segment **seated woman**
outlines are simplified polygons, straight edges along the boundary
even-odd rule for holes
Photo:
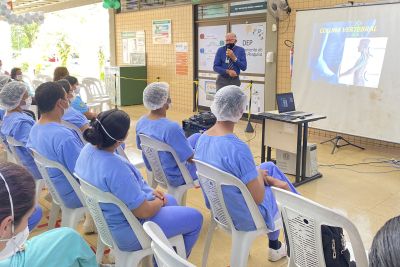
[[[85,102],[84,102],[79,94],[80,92],[79,82],[78,82],[77,78],[76,78],[72,76],[68,76],[64,78],[71,84],[72,89],[75,93],[76,97],[72,100],[71,105],[73,108],[85,115],[85,117],[89,120],[95,119],[97,116],[97,114],[89,111],[89,108]]]
[[[83,143],[77,133],[73,130],[68,128],[61,124],[61,119],[65,112],[69,106],[69,102],[67,98],[67,94],[63,88],[58,84],[53,82],[47,82],[40,85],[36,90],[35,97],[37,102],[38,108],[41,113],[41,117],[38,122],[32,128],[28,138],[27,147],[35,150],[43,156],[50,160],[55,161],[61,164],[72,174],[74,171],[76,161],[83,147]],[[48,173],[57,191],[67,207],[72,209],[82,207],[82,204],[66,177],[58,170],[49,168]],[[86,216],[86,220],[84,224],[84,232],[89,233],[94,231],[94,225],[90,216]]]
[[[58,266],[70,266],[93,267],[98,266],[93,252],[79,234],[70,228],[58,228],[44,233],[34,237],[27,241],[29,235],[28,224],[28,218],[31,217],[35,206],[35,185],[33,177],[23,168],[15,164],[3,161],[0,165],[0,267],[18,266],[19,267],[32,267],[53,266],[56,261]]]
[[[5,136],[9,136],[26,145],[29,135],[31,129],[35,123],[33,118],[24,113],[22,109],[28,109],[31,103],[32,99],[28,94],[26,86],[22,83],[18,82],[10,82],[4,87],[0,93],[0,106],[4,108],[7,112],[3,119],[1,130],[1,133]],[[40,179],[42,178],[30,152],[24,147],[17,147],[16,151],[23,165],[28,169],[35,179]]]
[[[158,224],[163,230],[167,237],[171,237],[182,234],[184,239],[187,254],[189,255],[198,237],[202,224],[202,214],[193,208],[179,206],[173,197],[157,190],[153,190],[144,180],[139,171],[126,159],[114,153],[117,147],[126,140],[130,124],[130,117],[122,110],[110,110],[99,114],[97,119],[93,122],[91,127],[84,132],[84,137],[90,144],[85,145],[77,161],[75,169],[78,176],[103,191],[111,193],[124,202],[141,223],[149,220]],[[134,251],[142,249],[137,238],[122,213],[116,206],[104,203],[101,207],[112,234],[120,250],[125,251]]]
[[[259,209],[269,229],[275,229],[274,221],[280,216],[275,199],[270,188],[272,186],[283,188],[296,192],[293,186],[285,176],[273,163],[269,162],[264,163],[257,169],[249,147],[235,135],[233,134],[234,126],[241,118],[245,109],[246,100],[246,96],[242,90],[236,86],[227,86],[220,89],[216,94],[210,110],[217,117],[217,123],[203,134],[199,137],[195,150],[195,158],[218,168],[233,175],[241,180],[247,187]],[[225,197],[227,208],[231,216],[236,229],[244,231],[250,231],[256,229],[250,213],[240,192],[236,188],[226,187],[222,189]],[[286,256],[286,246],[278,240],[280,230],[269,233],[269,252],[268,259],[271,261],[276,261]]]
[[[70,123],[74,125],[82,131],[80,132],[82,132],[89,127],[89,123],[86,117],[81,113],[75,109],[70,105],[69,104],[69,108],[67,109],[62,117],[62,121],[63,120]],[[67,94],[67,98],[70,104],[72,102],[76,95],[76,94],[73,89],[69,83],[66,79],[62,79],[56,82],[56,83],[62,86],[65,91]]]
[[[53,81],[55,82],[59,80],[64,79],[69,75],[69,72],[67,68],[63,66],[59,66],[54,69],[53,77]]]
[[[395,267],[400,266],[400,235],[399,231],[400,227],[400,215],[387,221],[377,233],[374,238],[370,249],[369,256],[369,266],[372,267]]]
[[[192,161],[194,153],[193,148],[200,134],[195,134],[186,139],[182,128],[176,123],[166,118],[166,114],[171,104],[171,100],[169,94],[169,86],[167,83],[159,82],[155,82],[148,85],[143,92],[143,102],[145,107],[150,111],[148,115],[142,116],[137,123],[136,128],[136,140],[138,148],[141,150],[139,134],[143,134],[165,143],[172,147],[177,154],[181,162],[185,163],[193,179],[197,179],[196,171],[194,163]],[[161,152],[160,157],[161,163],[168,180],[171,185],[176,187],[185,183],[182,175],[178,167],[176,162],[171,154],[167,152]],[[144,157],[145,163],[148,169],[152,170],[146,158]]]
[[[26,86],[22,83],[18,82],[11,82],[6,84],[0,93],[0,106],[7,110],[2,122],[1,133],[4,137],[9,136],[25,145],[26,145],[30,131],[35,122],[33,118],[23,112],[23,109],[28,109],[32,99],[28,94]],[[36,179],[42,179],[41,175],[36,165],[30,152],[24,147],[17,147],[16,150],[17,155],[21,162],[32,175]],[[39,223],[42,216],[42,209],[38,205],[29,220],[29,229],[31,230]]]

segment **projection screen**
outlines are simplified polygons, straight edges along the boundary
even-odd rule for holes
[[[316,128],[392,142],[400,143],[400,7],[400,3],[393,4],[332,8],[328,9],[297,11],[296,21],[293,75],[292,80],[292,90],[294,94],[297,110],[306,111],[328,116],[326,120],[321,120],[310,125]]]

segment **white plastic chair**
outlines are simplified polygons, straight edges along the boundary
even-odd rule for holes
[[[83,78],[81,84],[84,88],[87,96],[87,102],[92,103],[101,103],[101,105],[106,104],[110,107],[111,107],[111,100],[109,96],[105,90],[104,90],[100,80],[99,80],[95,78]],[[103,106],[102,109],[103,111]]]
[[[64,120],[61,120],[61,124],[65,126],[70,129],[74,130],[76,132],[83,143],[83,144],[87,144],[88,142],[83,138],[83,134],[79,128],[73,124]]]
[[[361,238],[357,229],[351,221],[342,215],[334,211],[294,193],[274,187],[272,189],[279,207],[285,224],[290,247],[290,258],[288,264],[289,267],[326,267],[325,262],[322,243],[321,225],[325,225],[341,227],[346,231],[349,237],[357,266],[368,266],[368,259]]]
[[[13,156],[18,165],[23,166],[22,162],[17,153],[17,147],[23,147],[25,148],[24,144],[16,140],[12,137],[11,136],[7,136],[6,139]],[[35,179],[36,189],[36,199],[38,200],[41,192],[45,186],[45,184],[44,179],[37,179],[36,181]]]
[[[34,77],[36,78],[34,79],[39,80],[43,82],[52,82],[53,80],[53,78],[52,77],[48,75],[39,74]]]
[[[265,221],[260,212],[251,194],[244,183],[233,175],[218,169],[208,164],[198,160],[194,160],[197,168],[197,172],[202,189],[207,197],[211,207],[211,220],[206,239],[202,262],[202,266],[206,266],[213,233],[217,226],[232,235],[232,247],[230,263],[230,267],[243,267],[247,266],[249,251],[252,243],[256,237],[267,234],[270,232],[278,230],[282,227],[282,222],[280,218],[275,221],[275,229],[271,230],[267,228]],[[238,231],[235,227],[225,204],[226,201],[222,191],[222,186],[233,186],[239,189],[251,214],[256,230],[250,231]]]
[[[193,179],[184,163],[180,162],[179,158],[176,153],[174,149],[168,145],[143,134],[139,134],[141,144],[141,148],[144,155],[150,164],[151,170],[152,171],[148,170],[148,174],[149,184],[154,187],[155,185],[154,181],[162,186],[162,187],[166,188],[169,194],[173,195],[179,205],[185,205],[186,199],[186,193],[188,189],[193,188],[199,185],[197,181],[193,181]],[[167,152],[171,153],[176,162],[185,182],[186,183],[182,185],[177,187],[170,185],[163,169],[161,163],[159,156],[159,152]]]
[[[126,159],[130,162],[138,169],[145,167],[145,164],[143,159],[139,150],[132,152],[127,154],[124,149],[120,146],[116,149],[118,154]],[[127,155],[129,154],[129,156]]]
[[[112,194],[108,192],[104,192],[90,184],[76,174],[74,175],[79,178],[81,189],[85,199],[88,208],[93,218],[97,228],[99,236],[97,244],[96,258],[100,264],[105,246],[112,248],[115,256],[115,267],[132,267],[136,266],[146,257],[153,254],[150,245],[150,239],[143,230],[143,227],[138,220],[124,203]],[[113,238],[100,206],[100,203],[108,204],[112,204],[118,207],[121,211],[134,232],[143,250],[129,252],[121,251],[116,244]],[[182,234],[169,239],[177,248],[178,254],[185,257],[186,253]]]
[[[59,163],[48,159],[43,156],[33,149],[30,150],[33,152],[33,157],[42,176],[46,183],[54,203],[59,207],[57,208],[53,205],[50,211],[48,227],[51,229],[55,227],[56,221],[60,209],[61,207],[62,217],[61,226],[76,229],[79,222],[84,216],[85,212],[87,212],[87,207],[85,206],[85,202],[77,180],[73,177],[67,169]],[[47,169],[57,169],[62,172],[82,203],[83,207],[72,209],[67,207],[57,191],[49,175]]]
[[[34,79],[32,81],[32,86],[35,91],[43,82],[42,80]]]
[[[184,258],[180,257],[174,250],[171,244],[168,240],[161,228],[155,223],[150,221],[144,223],[143,227],[145,232],[149,235],[152,240],[151,245],[152,250],[155,255],[156,260],[158,267],[194,267],[196,266],[189,262]]]

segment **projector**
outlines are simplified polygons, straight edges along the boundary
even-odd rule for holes
[[[276,164],[283,173],[294,175],[296,174],[296,154],[281,150],[277,149],[276,152]],[[306,170],[306,177],[311,177],[318,174],[317,148],[316,144],[310,143],[307,145]],[[301,169],[301,164],[299,168]]]

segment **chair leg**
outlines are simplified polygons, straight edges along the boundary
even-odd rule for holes
[[[96,260],[98,264],[102,263],[102,259],[104,254],[105,249],[105,245],[104,244],[101,240],[100,235],[98,235],[97,245],[96,254]]]
[[[211,243],[213,234],[217,226],[216,223],[212,217],[211,216],[211,220],[210,225],[208,230],[206,239],[204,247],[202,262],[202,267],[206,267]]]
[[[62,217],[61,226],[64,227],[69,227],[75,229],[76,229],[79,222],[83,217],[85,211],[81,212],[76,209],[64,209],[62,212]]]
[[[53,202],[52,201],[51,208],[49,213],[48,230],[54,229],[56,225],[56,221],[58,217],[58,215],[60,211],[60,207],[56,204]]]
[[[246,267],[247,265],[249,254],[250,247],[254,240],[258,235],[250,233],[251,232],[233,232],[232,235],[232,241],[231,262],[231,267]]]

